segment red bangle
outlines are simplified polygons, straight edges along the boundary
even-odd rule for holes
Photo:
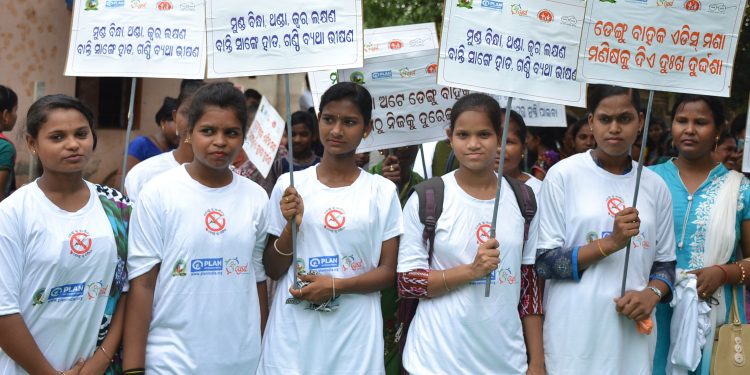
[[[729,277],[728,273],[724,268],[722,265],[716,265],[713,267],[718,267],[724,274],[724,280],[722,283],[722,285],[727,284]]]

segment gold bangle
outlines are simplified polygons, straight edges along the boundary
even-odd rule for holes
[[[99,346],[98,349],[100,349],[108,360],[111,362],[113,362],[113,357],[102,347],[104,346]]]
[[[735,263],[740,269],[741,271],[741,278],[738,284],[744,284],[747,276],[745,269],[742,265],[741,262],[743,261],[739,261]]]
[[[597,247],[601,254],[605,257],[606,257],[610,254],[605,253],[602,248],[600,244],[600,240],[595,240],[597,241],[593,241],[596,243]]]
[[[274,241],[273,246],[275,251],[279,254],[283,256],[293,256],[293,252],[287,253],[285,253],[281,252],[277,246],[277,243],[279,239],[278,238]]]
[[[443,270],[442,273],[442,278],[444,285],[445,288],[447,292],[450,292],[452,290],[448,287],[445,275],[445,270]]]

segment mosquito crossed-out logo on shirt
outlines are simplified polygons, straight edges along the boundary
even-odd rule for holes
[[[477,226],[475,232],[475,236],[478,244],[483,244],[491,238],[490,234],[491,230],[491,224],[488,222],[480,222]]]
[[[91,251],[93,242],[88,231],[84,230],[73,230],[69,235],[69,242],[70,254],[75,256],[81,258],[85,257],[89,255]]]
[[[623,200],[620,196],[608,196],[607,199],[606,206],[609,216],[614,217],[620,212],[626,208],[625,204]]]
[[[345,211],[341,208],[335,207],[331,207],[325,212],[323,220],[324,227],[328,230],[332,232],[337,232],[341,231],[345,228],[346,220],[346,216]]]
[[[204,219],[206,230],[209,234],[216,235],[220,235],[226,231],[227,220],[222,210],[214,208],[206,210],[205,214]]]

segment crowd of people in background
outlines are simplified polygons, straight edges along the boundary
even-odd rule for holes
[[[728,121],[720,98],[684,94],[674,98],[669,119],[653,117],[643,145],[644,111],[639,91],[615,86],[589,85],[587,112],[578,117],[568,114],[567,128],[530,127],[516,111],[504,109],[490,96],[472,92],[455,102],[444,142],[356,154],[360,142],[371,135],[372,99],[364,87],[351,83],[337,83],[324,93],[316,110],[304,94],[268,173],[264,177],[241,148],[263,97],[253,88],[243,92],[230,83],[183,80],[177,98],[166,97],[154,118],[159,131],[134,139],[128,147],[125,193],[86,181],[83,171],[97,144],[94,116],[78,99],[63,95],[48,95],[34,102],[25,117],[25,145],[44,168],[41,177],[17,189],[14,171],[17,147],[4,133],[15,128],[19,98],[12,89],[0,85],[0,355],[0,374],[239,373],[344,373],[673,374],[675,343],[691,333],[676,328],[691,290],[717,325],[726,321],[734,303],[747,321],[742,295],[750,279],[750,181],[741,174],[746,113]],[[707,374],[711,366],[713,330],[697,360],[696,374]],[[637,207],[630,207],[641,148],[646,160]],[[498,177],[501,132],[508,131],[502,177]],[[620,294],[627,245],[632,246],[625,294]],[[489,235],[499,185],[497,234]],[[293,160],[288,159],[287,139],[292,141]]]

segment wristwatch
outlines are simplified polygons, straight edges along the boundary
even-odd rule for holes
[[[653,286],[648,286],[647,288],[654,292],[659,298],[660,301],[663,297],[663,295],[662,291],[657,288]]]

